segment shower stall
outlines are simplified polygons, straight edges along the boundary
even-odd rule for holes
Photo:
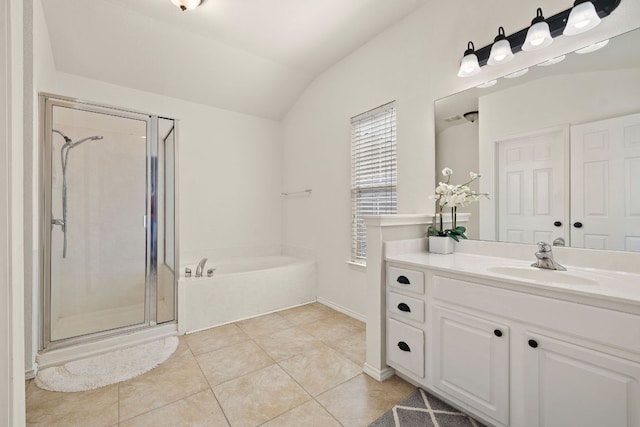
[[[176,140],[175,121],[169,118],[87,103],[59,96],[42,94],[40,98],[42,144],[41,149],[42,239],[41,346],[43,352],[143,330],[176,321],[176,287],[177,243],[175,227],[176,215]]]

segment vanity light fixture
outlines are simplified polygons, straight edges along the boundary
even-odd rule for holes
[[[475,53],[473,42],[469,41],[467,50],[464,53],[463,59],[462,59],[458,73],[458,77],[465,77],[472,76],[479,73],[481,70],[479,64],[477,55]]]
[[[563,61],[566,57],[566,55],[562,55],[560,56],[559,56],[537,64],[539,66],[548,66],[556,64]]]
[[[542,8],[537,8],[536,17],[532,20],[530,28],[528,29],[525,41],[521,48],[524,51],[534,51],[549,46],[553,41],[551,34],[549,25],[542,14]]]
[[[577,0],[572,7],[545,19],[540,8],[537,9],[536,14],[531,26],[509,35],[505,35],[504,41],[509,43],[512,55],[522,50],[526,51],[540,49],[551,44],[554,38],[563,34],[573,34],[571,29],[565,29],[574,25],[570,15],[583,18],[577,21],[579,25],[583,25],[582,32],[587,31],[597,20],[591,17],[587,24],[584,10],[594,7],[597,17],[601,19],[609,15],[618,7],[622,0]],[[472,43],[468,43],[471,48],[466,51],[457,76],[465,77],[477,74],[482,66],[487,65],[493,56],[496,42],[502,40],[503,30],[499,32],[494,43],[475,50]],[[467,58],[468,53],[473,53],[475,58],[471,57]],[[477,59],[478,67],[474,66]],[[568,24],[571,19],[572,23]]]
[[[491,48],[490,55],[488,61],[488,65],[499,65],[508,62],[513,59],[513,54],[510,43],[506,38],[503,26],[500,26],[498,31],[498,35],[495,37],[494,42]]]
[[[563,32],[563,34],[568,36],[575,35],[585,32],[597,26],[601,20],[592,1],[586,0],[576,0],[573,7],[570,12],[566,26]]]
[[[183,11],[185,11],[192,10],[196,8],[200,5],[202,0],[171,0],[174,5]]]
[[[594,52],[604,47],[609,43],[609,39],[608,39],[577,50],[576,49],[575,53],[580,54],[585,54],[589,53]]]

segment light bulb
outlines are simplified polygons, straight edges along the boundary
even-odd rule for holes
[[[545,21],[540,8],[538,8],[536,17],[532,20],[532,24],[527,33],[524,43],[521,48],[524,51],[531,51],[544,48],[552,43],[553,39],[551,36],[549,26]]]
[[[575,35],[585,32],[593,28],[599,24],[601,20],[597,13],[593,4],[591,1],[577,0],[569,15],[566,26],[563,31],[563,34],[568,36]]]
[[[457,75],[460,77],[467,77],[472,76],[477,74],[481,71],[478,60],[477,56],[475,53],[473,43],[470,41],[468,44],[468,48],[465,52]]]
[[[491,48],[490,54],[489,58],[487,62],[488,65],[499,65],[508,62],[513,58],[513,54],[510,43],[506,38],[503,27],[499,27],[498,35],[497,35]]]

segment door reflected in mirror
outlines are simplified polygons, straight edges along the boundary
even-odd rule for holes
[[[640,38],[640,29],[613,38],[603,49],[586,54],[569,53],[565,60],[550,66],[533,67],[529,73],[517,79],[501,79],[493,86],[468,90],[436,101],[436,171],[448,166],[454,170],[478,170],[483,177],[476,191],[492,193],[492,199],[484,201],[472,211],[467,234],[471,238],[521,243],[552,242],[574,247],[640,252],[640,56],[636,51]],[[478,111],[478,120],[471,122],[464,119],[464,112]]]

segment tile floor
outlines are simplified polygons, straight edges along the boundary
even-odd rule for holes
[[[351,427],[366,426],[410,394],[415,388],[397,377],[380,384],[361,372],[365,357],[365,324],[320,304],[314,303],[180,337],[180,345],[170,359],[157,368],[143,375],[122,383],[87,392],[75,393],[58,393],[41,390],[31,381],[26,382],[27,426],[127,426],[259,426]]]

